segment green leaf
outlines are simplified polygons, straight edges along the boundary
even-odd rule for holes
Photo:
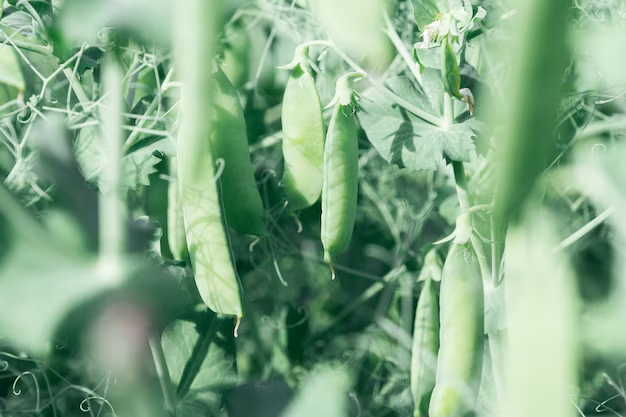
[[[373,90],[368,92],[360,102],[360,108],[358,114],[359,120],[369,139],[384,159],[393,164],[413,170],[436,170],[444,157],[458,161],[469,161],[469,151],[476,149],[473,142],[474,133],[469,123],[455,124],[446,129],[426,123],[378,92]],[[433,115],[441,115],[442,107],[443,87],[436,71],[425,69],[423,80],[423,89],[419,89],[406,77],[391,78],[387,83],[393,92]]]
[[[51,235],[28,215],[9,194],[4,187],[0,184],[0,216],[4,216],[12,227],[13,242],[10,249],[0,264],[0,334],[28,350],[45,354],[51,346],[54,330],[69,308],[107,288],[109,284],[102,279],[95,259],[83,253],[69,250],[65,241]],[[72,241],[76,241],[77,236],[67,236]],[[65,232],[72,233],[66,227]]]
[[[85,41],[96,44],[98,37],[98,33],[103,27],[112,26],[131,32],[140,36],[145,40],[154,41],[158,43],[169,43],[171,16],[173,9],[173,3],[163,0],[139,0],[130,2],[122,0],[65,0],[63,7],[58,17],[59,22],[65,36],[71,43],[79,45]]]
[[[347,417],[347,403],[349,384],[349,379],[343,368],[324,368],[314,371],[305,382],[299,393],[282,415],[282,417],[316,417],[320,416],[329,417]]]
[[[25,83],[23,74],[18,59],[18,57],[14,49],[11,45],[5,44],[0,46],[0,83],[16,88],[20,91],[25,90]]]
[[[198,324],[189,321],[177,320],[167,327],[162,336],[162,343],[172,380],[176,385],[179,398],[189,401],[187,405],[195,410],[199,403],[208,408],[216,415],[221,403],[222,392],[233,387],[239,380],[236,369],[234,353],[233,324],[232,320],[221,319],[211,312],[206,312],[201,318]]]
[[[99,184],[103,168],[107,161],[107,150],[98,125],[94,125],[85,127],[79,131],[74,145],[76,157],[83,174],[87,180]],[[153,154],[157,144],[155,143],[150,146],[138,149],[122,158],[122,185],[128,189],[135,190],[141,185],[150,185],[149,176],[157,171],[155,167],[161,160]]]
[[[426,26],[434,21],[440,11],[445,11],[447,7],[440,8],[440,4],[446,2],[442,0],[411,0],[411,4],[413,5],[414,13],[414,18],[419,30],[423,33]]]
[[[419,61],[424,67],[439,70],[441,69],[441,57],[440,46],[432,46],[428,48],[415,48],[415,55],[418,55]]]
[[[208,406],[201,401],[195,400],[186,400],[180,402],[177,404],[175,416],[178,417],[205,417],[209,416],[211,417],[216,416]]]

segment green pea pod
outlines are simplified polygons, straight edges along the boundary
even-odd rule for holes
[[[324,171],[322,196],[321,238],[324,249],[324,260],[332,267],[332,259],[347,248],[352,236],[356,215],[358,187],[358,144],[356,126],[351,105],[344,106],[338,101],[334,107],[327,133],[324,156]]]
[[[324,124],[320,99],[314,80],[310,73],[297,64],[294,69],[285,90],[282,108],[282,126],[284,137],[282,146],[285,163],[283,181],[284,189],[288,203],[288,211],[293,212],[309,207],[319,199],[322,190],[324,157]]]
[[[243,316],[242,293],[240,281],[232,259],[229,235],[223,216],[218,178],[215,171],[214,157],[211,140],[212,124],[207,118],[213,107],[214,80],[207,76],[206,71],[212,64],[212,50],[217,22],[219,2],[209,2],[202,0],[182,0],[180,6],[176,8],[174,35],[177,73],[182,85],[182,122],[177,141],[178,175],[188,249],[196,284],[201,297],[208,307],[216,313],[235,315],[239,318]]]
[[[212,96],[214,113],[212,141],[215,159],[222,158],[225,164],[223,172],[220,178],[222,189],[222,198],[227,224],[242,233],[259,236],[263,236],[265,232],[265,213],[261,197],[256,184],[253,167],[251,163],[245,121],[240,102],[236,91],[222,70],[218,68],[213,76],[215,92]]]
[[[484,301],[482,280],[478,262],[470,246],[453,243],[444,264],[440,293],[440,345],[436,381],[429,408],[429,417],[462,417],[473,411],[475,407],[481,378],[484,336]]]
[[[250,48],[251,44],[250,39],[251,34],[246,30],[245,25],[238,25],[232,30],[226,30],[226,39],[228,43],[223,52],[223,59],[221,65],[222,69],[235,88],[241,87],[248,79],[250,64]]]
[[[428,417],[428,409],[433,389],[435,385],[437,362],[437,355],[439,347],[439,313],[437,297],[432,279],[427,278],[424,282],[418,301],[415,315],[413,339],[410,384],[415,406],[414,417]]]
[[[456,56],[449,42],[447,37],[445,37],[441,49],[442,59],[442,63],[441,67],[443,72],[442,77],[445,89],[450,95],[463,100],[463,96],[460,92],[460,75],[458,66]]]
[[[426,255],[424,261],[423,266],[418,277],[418,281],[422,281],[432,279],[437,282],[441,282],[442,268],[442,262],[436,247],[432,247]]]
[[[177,157],[171,157],[169,161],[169,169],[170,175],[173,179],[168,186],[168,199],[167,218],[168,244],[174,259],[181,260],[187,256],[187,244],[185,236],[184,219],[179,187],[177,169]]]

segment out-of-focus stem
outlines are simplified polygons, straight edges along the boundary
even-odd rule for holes
[[[122,81],[123,75],[120,67],[113,57],[108,57],[104,65],[104,89],[108,99],[102,111],[103,127],[103,137],[107,152],[107,160],[103,170],[103,175],[100,188],[99,211],[99,235],[100,259],[105,272],[103,279],[114,282],[121,280],[122,272],[122,259],[125,248],[125,227],[126,213],[124,209],[121,182],[122,154],[122,109],[123,105],[122,88]]]

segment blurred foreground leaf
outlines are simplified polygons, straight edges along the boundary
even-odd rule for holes
[[[58,241],[37,223],[21,208],[4,187],[0,185],[0,215],[7,219],[12,237],[11,246],[0,264],[0,334],[27,349],[45,354],[49,348],[54,328],[70,307],[108,287],[110,284],[100,279],[101,274],[94,258],[82,252],[67,249],[82,237],[68,236],[69,244]]]
[[[348,413],[348,404],[347,404],[349,384],[349,379],[346,371],[342,369],[321,368],[313,371],[305,381],[299,393],[282,415],[282,417],[316,417],[320,416],[331,417],[347,417]]]
[[[506,267],[509,346],[506,391],[507,417],[528,416],[541,409],[543,414],[555,417],[575,415],[569,398],[574,393],[577,374],[577,332],[578,314],[576,281],[567,260],[554,250],[559,239],[554,220],[546,210],[533,208],[526,211],[518,224],[509,229],[506,245]]]

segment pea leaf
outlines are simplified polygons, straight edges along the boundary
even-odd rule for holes
[[[22,92],[25,88],[25,83],[24,78],[16,53],[12,46],[8,44],[0,45],[0,83],[16,88]]]
[[[414,12],[414,18],[419,30],[423,33],[426,26],[434,21],[440,10],[438,6],[437,1],[429,0],[410,0],[413,6]]]
[[[221,402],[222,392],[233,387],[238,381],[234,356],[234,340],[232,334],[232,321],[218,318],[213,312],[206,312],[201,318],[197,324],[189,321],[178,320],[174,322],[163,332],[162,343],[172,380],[178,386],[177,393],[190,415],[197,415],[195,410],[207,408],[213,411],[213,415],[218,415]]]
[[[83,174],[87,180],[99,184],[100,182],[100,176],[108,158],[107,153],[106,145],[101,135],[97,125],[84,127],[78,134],[74,145],[76,157]],[[150,185],[149,176],[157,171],[155,167],[161,160],[153,154],[157,144],[153,142],[152,146],[143,147],[123,157],[122,162],[122,175],[123,183],[122,185],[128,189],[135,190],[141,185]]]
[[[401,107],[377,91],[371,90],[363,94],[358,114],[359,120],[370,141],[385,160],[400,167],[405,167],[412,171],[419,170],[436,170],[444,157],[457,161],[469,161],[469,152],[475,149],[473,139],[475,135],[471,123],[466,122],[454,124],[447,128],[431,125]],[[443,88],[439,72],[431,69],[426,69],[423,75],[423,88],[418,88],[407,77],[398,77],[388,80],[387,85],[393,92],[437,117],[442,115]]]
[[[415,53],[419,58],[420,63],[427,68],[431,68],[439,70],[441,69],[441,51],[440,53],[441,46],[432,46],[428,48],[415,47]],[[418,43],[416,46],[420,44]]]

